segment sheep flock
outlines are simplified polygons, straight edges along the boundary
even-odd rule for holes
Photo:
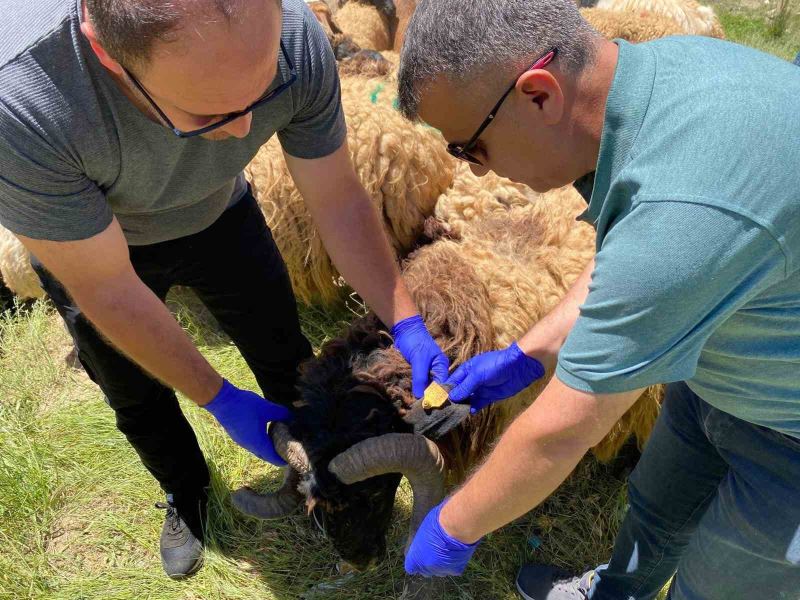
[[[412,0],[307,0],[334,48],[339,65],[350,152],[358,174],[373,203],[414,298],[435,335],[458,364],[474,353],[505,347],[556,305],[595,253],[594,229],[575,218],[585,209],[585,202],[571,186],[539,194],[526,187],[491,174],[478,178],[447,154],[442,136],[430,127],[405,121],[396,109],[396,71],[405,27],[416,3]],[[277,139],[264,144],[245,172],[287,265],[296,295],[302,303],[330,304],[341,300],[349,291],[325,250],[309,214],[289,174]],[[722,29],[712,9],[690,0],[600,0],[597,5],[580,11],[602,36],[640,42],[670,35],[690,34],[723,37]],[[458,480],[516,415],[540,393],[548,378],[513,399],[495,405],[465,422],[449,441],[448,466]],[[660,390],[649,389],[594,451],[599,460],[610,460],[632,435],[641,446],[649,434],[658,411]],[[0,227],[0,273],[4,284],[22,300],[44,296],[24,248],[10,232]]]

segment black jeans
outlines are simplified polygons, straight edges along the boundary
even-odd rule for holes
[[[293,401],[298,363],[312,354],[310,345],[300,329],[296,304],[286,267],[254,198],[249,192],[207,229],[191,236],[152,245],[130,247],[131,263],[142,281],[163,301],[172,285],[180,285],[192,288],[239,350],[255,376],[264,395],[271,400],[287,405]],[[193,431],[181,411],[174,392],[151,377],[106,342],[83,315],[58,281],[34,258],[32,262],[45,290],[55,304],[74,340],[80,361],[91,379],[100,386],[116,415],[116,425],[138,453],[144,465],[159,482],[165,492],[173,494],[178,505],[195,501],[209,483],[209,472]]]

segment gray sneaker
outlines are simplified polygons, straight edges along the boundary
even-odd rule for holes
[[[157,502],[155,507],[166,510],[166,516],[160,538],[160,551],[163,567],[167,575],[173,579],[182,579],[193,574],[202,566],[204,546],[202,530],[203,520],[199,515],[204,515],[204,507],[200,507],[195,511],[187,511],[185,518],[181,515],[173,502],[172,496],[168,494],[166,503]],[[196,516],[189,512],[198,512]]]
[[[592,580],[595,574],[594,569],[579,576],[575,576],[565,570],[549,565],[531,563],[522,567],[518,573],[516,581],[516,586],[519,593],[524,600],[588,600]]]

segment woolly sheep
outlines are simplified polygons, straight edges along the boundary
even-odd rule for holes
[[[8,230],[0,226],[0,273],[5,284],[11,291],[21,299],[36,299],[44,296],[38,277],[33,270],[30,263],[30,256],[27,250],[17,238]]]
[[[537,397],[552,374],[520,394],[470,416],[466,405],[448,405],[427,415],[412,398],[410,367],[395,348],[383,324],[372,314],[351,323],[346,332],[325,344],[319,356],[303,363],[298,383],[299,399],[290,429],[291,443],[276,441],[294,471],[279,493],[260,496],[248,489],[234,493],[234,504],[245,513],[268,519],[290,514],[304,499],[343,558],[362,569],[382,557],[399,477],[390,477],[424,455],[430,455],[428,476],[424,478],[431,490],[420,489],[412,482],[414,501],[410,530],[412,536],[424,513],[444,494],[440,479],[444,474],[455,484],[476,465],[510,421]],[[538,196],[534,202],[495,211],[461,223],[462,235],[454,236],[440,220],[427,219],[422,246],[402,262],[403,277],[430,331],[455,366],[476,354],[505,346],[551,310],[582,271],[594,252],[594,235],[591,227],[574,219],[584,206],[574,189],[564,188]],[[655,387],[644,394],[594,451],[601,460],[612,458],[632,433],[641,444],[650,432],[658,410],[658,391]],[[417,440],[414,453],[403,449],[396,442],[398,436]],[[358,477],[342,478],[342,463],[360,472]],[[419,441],[421,435],[437,440],[434,448]]]
[[[345,2],[329,0],[305,0],[333,48],[336,59],[340,61],[352,57],[362,51],[368,52],[391,48],[383,38],[392,38],[392,23],[396,22],[393,0],[379,0],[356,2],[356,6],[345,10],[342,16],[343,23],[354,35],[342,29],[334,16]]]
[[[647,41],[673,35],[680,35],[684,33],[683,28],[672,18],[654,13],[640,12],[641,13],[615,11],[599,8],[585,8],[580,10],[582,15],[600,34],[609,39],[621,38],[634,43]]]
[[[385,77],[391,74],[395,67],[383,54],[373,50],[360,50],[342,59],[338,66],[338,70],[341,77],[352,76],[357,76],[363,78],[368,78]]]
[[[335,17],[337,23],[343,32],[351,37],[355,43],[362,48],[380,51],[392,49],[391,25],[387,16],[373,6],[351,0],[339,9]]]
[[[461,222],[457,228],[462,239],[455,248],[445,249],[441,243],[422,248],[419,253],[449,252],[458,253],[464,270],[469,265],[485,288],[485,309],[489,311],[493,336],[492,349],[505,347],[520,336],[557,304],[594,254],[595,234],[591,225],[574,220],[587,206],[571,185],[537,196],[530,191],[509,195],[513,202],[509,207],[490,201],[474,205],[484,210],[482,216]],[[483,418],[486,422],[471,420],[453,434],[459,438],[452,445],[469,444],[470,452],[449,453],[451,457],[468,458],[460,467],[465,469],[474,464],[481,449],[486,448],[517,414],[536,397],[547,379],[517,397],[497,405]],[[600,460],[610,460],[632,433],[642,445],[649,434],[658,411],[657,392],[648,391],[593,451]],[[414,275],[415,270],[423,270],[418,256],[411,255],[405,277],[417,302],[423,304],[420,298],[435,292],[422,284],[423,280],[442,282],[447,272]],[[426,270],[447,261],[430,259]],[[454,331],[453,323],[448,321],[448,330]],[[449,311],[459,312],[456,307],[449,307]],[[524,197],[534,199],[523,204]],[[437,215],[442,212],[437,204]]]
[[[451,247],[442,242],[422,248],[419,253],[447,253],[453,256],[430,261],[430,265],[449,265],[446,272],[474,271],[485,286],[485,302],[483,313],[491,315],[493,346],[476,351],[505,347],[554,307],[594,254],[595,234],[591,226],[574,218],[586,209],[586,203],[571,185],[539,195],[529,188],[491,173],[478,179],[463,162],[457,169],[453,186],[438,199],[435,214],[444,228],[462,241]],[[658,390],[649,390],[593,452],[601,460],[611,460],[632,432],[641,445],[648,436],[658,410]],[[502,430],[510,419],[540,391],[535,387],[521,396],[505,403],[497,410],[506,414],[484,417],[492,423],[478,423],[462,437],[475,450],[482,448]],[[424,268],[415,254],[409,259],[405,276],[418,303],[428,293],[437,294],[437,300],[429,305],[442,304],[442,299],[435,289],[426,290],[421,275],[419,289],[414,288],[413,270]],[[446,284],[447,272],[429,274],[428,279]],[[471,345],[460,340],[467,353],[460,360],[468,357]],[[480,298],[481,294],[469,293],[470,298]],[[458,314],[458,307],[447,308]],[[489,437],[481,439],[482,430]],[[453,267],[460,260],[461,268]]]
[[[408,252],[421,232],[424,220],[432,213],[437,197],[452,183],[454,165],[439,134],[430,128],[409,123],[395,110],[373,104],[359,86],[352,95],[347,80],[342,80],[343,101],[348,127],[348,138],[352,160],[361,181],[373,201],[395,253],[401,257]],[[319,238],[306,208],[290,177],[277,142],[273,139],[262,148],[245,171],[287,265],[297,297],[304,302],[329,302],[339,296],[338,275]]]
[[[691,35],[701,35],[719,38],[724,38],[724,33],[721,25],[712,8],[698,4],[695,0],[599,0],[595,8],[639,14],[646,13],[661,15],[671,18],[681,26],[683,33]]]
[[[585,208],[585,203],[572,186],[541,194],[521,189],[512,206],[494,205],[481,216],[461,222],[457,227],[439,221],[442,238],[415,251],[403,263],[404,279],[431,332],[456,365],[478,353],[507,346],[551,310],[562,298],[594,254],[595,236],[592,226],[575,219]],[[480,455],[515,416],[537,396],[548,378],[515,398],[496,405],[472,418],[453,433],[453,440],[443,445],[454,473],[462,473],[479,459]],[[612,458],[632,433],[641,444],[647,438],[658,410],[657,392],[649,391],[629,412],[611,433],[593,451],[602,461]],[[380,371],[370,374],[379,379],[391,371],[393,377],[410,377],[407,363],[391,348],[375,363]]]
[[[498,176],[491,172],[479,178],[473,174],[466,162],[460,161],[457,165],[452,186],[438,198],[435,209],[435,216],[447,226],[454,234],[462,235],[466,223],[496,212],[504,214],[513,206],[527,206],[536,195],[529,187]]]

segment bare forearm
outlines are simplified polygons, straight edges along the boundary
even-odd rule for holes
[[[541,362],[548,371],[554,369],[559,351],[576,321],[579,315],[579,308],[584,302],[588,294],[588,289],[594,267],[593,258],[558,305],[521,338],[518,343],[523,352]]]
[[[394,255],[388,243],[381,223],[365,191],[358,185],[342,193],[341,200],[330,206],[321,206],[312,211],[323,242],[334,263],[347,282],[358,292],[370,308],[389,326],[417,312],[400,274]]]
[[[570,441],[549,439],[533,426],[538,412],[534,405],[510,426],[487,460],[462,489],[455,494],[442,511],[441,522],[446,531],[463,542],[472,543],[533,509],[549,496],[564,480],[575,467],[588,448]]]
[[[106,281],[100,290],[72,290],[73,297],[85,315],[94,325],[113,345],[154,377],[167,385],[180,391],[199,405],[204,405],[212,399],[222,386],[222,379],[200,353],[163,304],[138,278],[127,276],[115,281]]]
[[[441,523],[447,532],[463,542],[471,543],[534,508],[550,495],[566,478],[586,452],[600,441],[640,394],[641,390],[609,395],[597,395],[573,390],[554,378],[539,398],[512,423],[485,463],[451,499],[441,513]]]

